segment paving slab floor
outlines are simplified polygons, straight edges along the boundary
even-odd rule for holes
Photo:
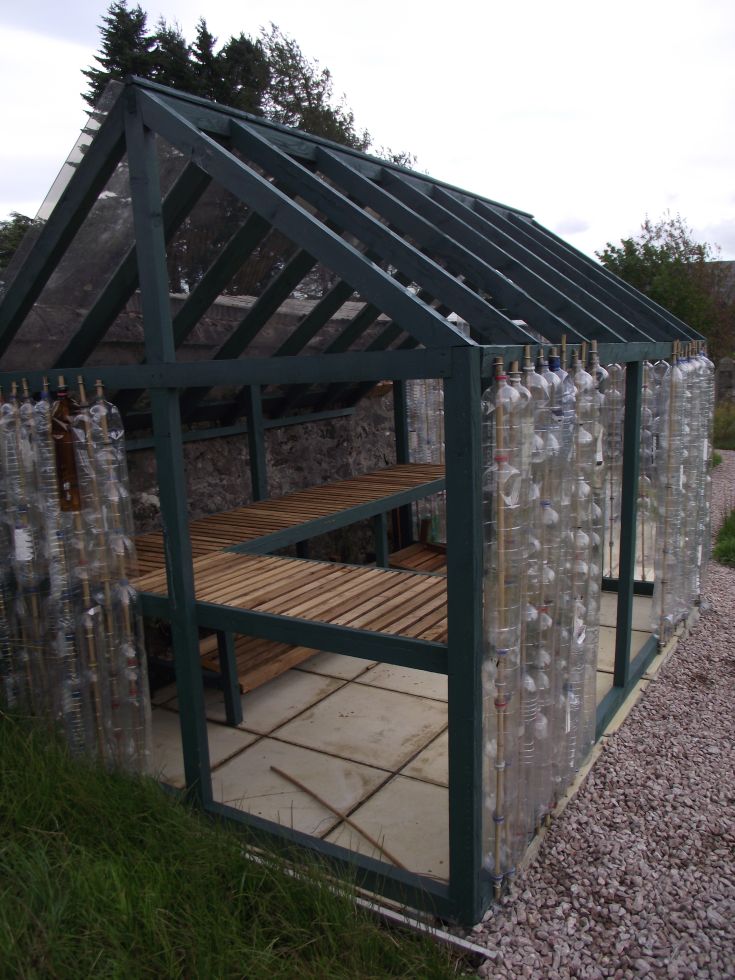
[[[328,653],[320,653],[242,697],[243,721],[237,728],[227,727],[222,692],[206,687],[204,694],[215,799],[267,819],[378,858],[377,848],[327,808],[272,770],[273,766],[297,778],[380,843],[409,870],[444,880],[448,877],[448,785],[447,678],[442,675]],[[160,780],[181,788],[185,784],[175,685],[159,689],[153,697],[153,772]],[[603,594],[597,676],[597,703],[613,685],[616,595]],[[650,635],[650,597],[635,597],[631,657],[635,657]]]

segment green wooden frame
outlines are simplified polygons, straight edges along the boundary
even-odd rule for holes
[[[187,794],[207,813],[246,826],[292,856],[304,846],[320,852],[337,868],[349,868],[359,884],[381,894],[471,925],[492,900],[492,883],[482,872],[482,555],[480,395],[496,356],[517,361],[532,333],[520,320],[524,318],[549,339],[600,340],[600,360],[628,363],[623,473],[624,501],[619,580],[605,582],[619,594],[614,687],[598,708],[598,733],[655,655],[655,638],[630,662],[641,388],[641,362],[670,355],[673,341],[699,335],[536,223],[530,215],[343,147],[138,79],[129,79],[17,276],[0,300],[0,355],[6,350],[123,153],[127,152],[136,240],[51,369],[0,373],[3,386],[24,376],[36,390],[49,370],[82,375],[89,386],[99,377],[130,411],[141,393],[150,392],[151,440],[131,440],[130,450],[153,446],[157,460],[169,596],[140,595],[142,611],[172,623]],[[185,440],[247,434],[255,499],[268,495],[264,434],[266,428],[343,414],[380,379],[393,380],[396,460],[409,462],[405,381],[417,378],[438,378],[444,383],[446,479],[232,549],[256,553],[295,543],[305,553],[309,537],[368,518],[374,522],[377,564],[387,562],[386,513],[397,508],[403,544],[411,537],[409,503],[419,495],[446,489],[448,533],[448,642],[442,644],[196,602],[182,461]],[[200,625],[217,631],[224,674],[232,701],[232,633],[245,633],[448,675],[450,878],[446,885],[243,813],[213,800],[198,639]],[[170,311],[165,245],[210,181],[219,182],[249,207],[249,215],[175,316]],[[273,227],[296,244],[294,256],[213,358],[194,362],[177,360],[177,351],[219,292]],[[340,277],[269,359],[240,356],[292,289],[318,260]],[[85,365],[136,285],[141,289],[146,363]],[[366,305],[322,354],[301,357],[304,347],[355,293]],[[186,167],[162,200],[155,148],[157,135],[184,153]],[[185,431],[181,423],[207,407],[222,427]],[[364,351],[356,348],[365,329],[382,313],[390,319],[385,329]],[[226,404],[202,402],[210,388],[235,385],[237,398]],[[470,319],[471,339],[446,318],[453,308]],[[283,417],[291,406],[316,401],[316,414]],[[260,395],[269,386],[286,386],[286,394],[269,401]],[[228,149],[228,144],[267,172],[268,178]],[[321,219],[294,201],[295,195],[315,206]]]

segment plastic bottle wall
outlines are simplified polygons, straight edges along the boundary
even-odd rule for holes
[[[132,514],[129,497],[123,428],[119,413],[100,391],[90,404],[82,387],[78,403],[62,383],[53,403],[47,388],[35,402],[25,387],[20,394],[14,389],[0,405],[0,542],[9,560],[3,563],[0,581],[0,699],[6,704],[51,719],[62,727],[73,751],[96,755],[109,764],[146,772],[150,753],[150,712],[141,619],[135,610],[135,594],[129,582],[135,575]]]

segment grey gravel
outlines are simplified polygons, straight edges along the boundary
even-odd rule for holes
[[[491,958],[477,971],[481,977],[566,977],[734,978],[735,972],[735,570],[711,562],[702,618],[657,674],[620,729],[605,739],[605,749],[579,792],[551,826],[535,862],[519,874],[513,888],[470,934],[473,942],[488,947]],[[713,527],[735,506],[735,452],[722,452],[723,462],[713,473]]]

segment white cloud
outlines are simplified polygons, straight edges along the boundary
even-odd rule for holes
[[[446,181],[534,213],[543,224],[561,229],[570,216],[580,223],[561,232],[588,253],[637,230],[646,213],[656,218],[668,208],[679,211],[695,229],[717,228],[725,257],[735,256],[730,228],[735,226],[732,175],[735,170],[735,146],[733,140],[735,20],[731,0],[700,0],[695,12],[688,0],[619,0],[613,8],[583,0],[520,0],[512,5],[381,0],[322,0],[309,6],[300,0],[251,0],[244,9],[225,0],[158,0],[157,4],[142,2],[152,25],[160,15],[179,22],[189,40],[202,12],[220,41],[239,31],[254,34],[271,20],[297,39],[304,52],[332,70],[336,91],[345,93],[359,125],[369,128],[378,143],[417,153],[419,167]],[[13,96],[0,105],[5,140],[1,154],[0,209],[45,194],[83,122],[81,68],[92,62],[93,48],[4,29],[0,79]],[[98,39],[88,24],[100,21],[103,1],[94,19],[82,7],[69,18],[80,37]],[[22,8],[48,31],[61,31],[59,23],[43,16],[49,0],[31,0]]]

